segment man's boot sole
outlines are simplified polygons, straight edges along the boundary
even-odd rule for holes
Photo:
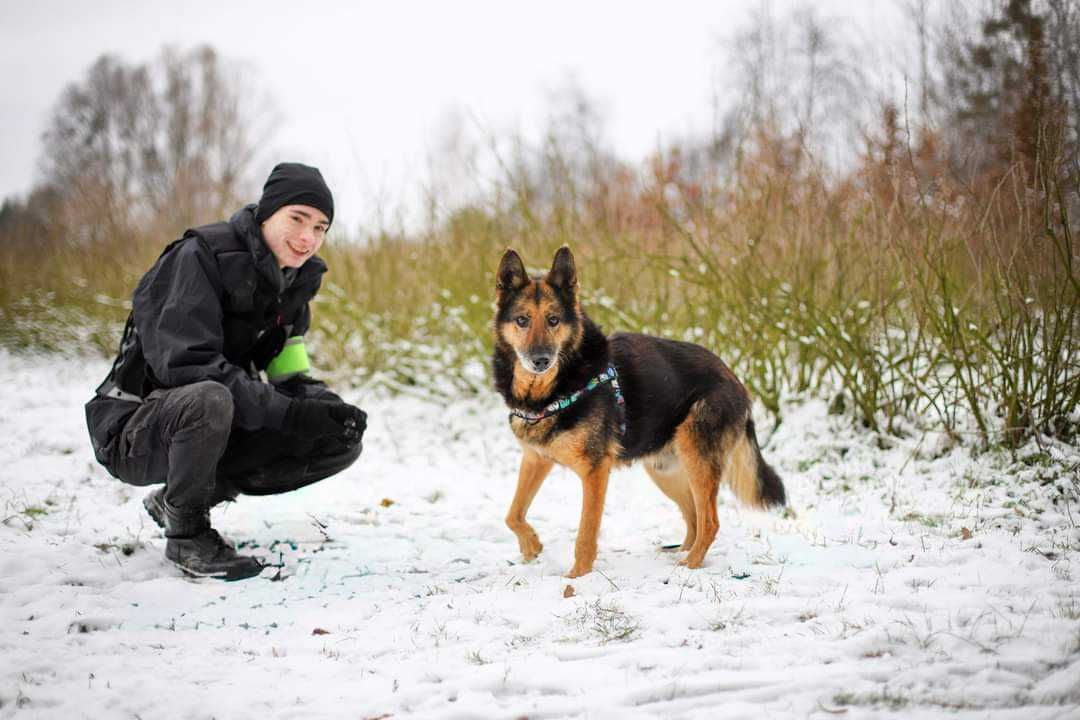
[[[265,565],[258,567],[256,571],[230,574],[229,571],[209,572],[199,572],[184,566],[177,562],[166,558],[171,563],[187,576],[194,578],[208,578],[217,579],[229,582],[252,578],[257,576],[265,569]]]

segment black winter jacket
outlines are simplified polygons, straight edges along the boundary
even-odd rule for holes
[[[310,324],[309,302],[317,292],[327,265],[316,255],[299,268],[291,284],[286,287],[284,277],[255,220],[255,205],[248,205],[227,221],[191,229],[167,247],[137,285],[119,353],[110,373],[86,408],[88,426],[97,459],[110,470],[119,434],[141,400],[156,389],[178,387],[205,380],[219,381],[230,390],[234,401],[234,426],[247,430],[265,428],[280,429],[291,398],[258,376],[281,350],[287,338],[305,334]]]

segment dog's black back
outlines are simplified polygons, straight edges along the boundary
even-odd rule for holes
[[[611,358],[618,372],[624,390],[628,430],[622,441],[622,459],[631,460],[656,452],[670,441],[677,426],[685,420],[692,405],[706,396],[719,405],[717,411],[724,416],[716,419],[719,427],[732,427],[747,416],[748,404],[745,392],[718,357],[698,345],[635,333],[616,333],[609,340]]]

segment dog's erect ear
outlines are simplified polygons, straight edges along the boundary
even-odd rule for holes
[[[548,283],[559,289],[573,291],[578,283],[574,258],[568,246],[564,245],[555,254],[552,266],[546,278]]]
[[[528,284],[528,277],[522,258],[512,249],[507,249],[503,256],[496,274],[496,287],[499,292],[513,292]]]

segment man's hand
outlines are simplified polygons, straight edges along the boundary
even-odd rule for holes
[[[340,419],[345,429],[343,437],[346,443],[351,445],[359,442],[366,428],[366,413],[355,406],[345,403],[339,403],[332,408],[331,413]]]
[[[293,399],[286,413],[282,431],[289,434],[295,434],[310,437],[337,437],[351,444],[359,441],[366,427],[366,414],[360,409],[348,404],[321,400]]]

